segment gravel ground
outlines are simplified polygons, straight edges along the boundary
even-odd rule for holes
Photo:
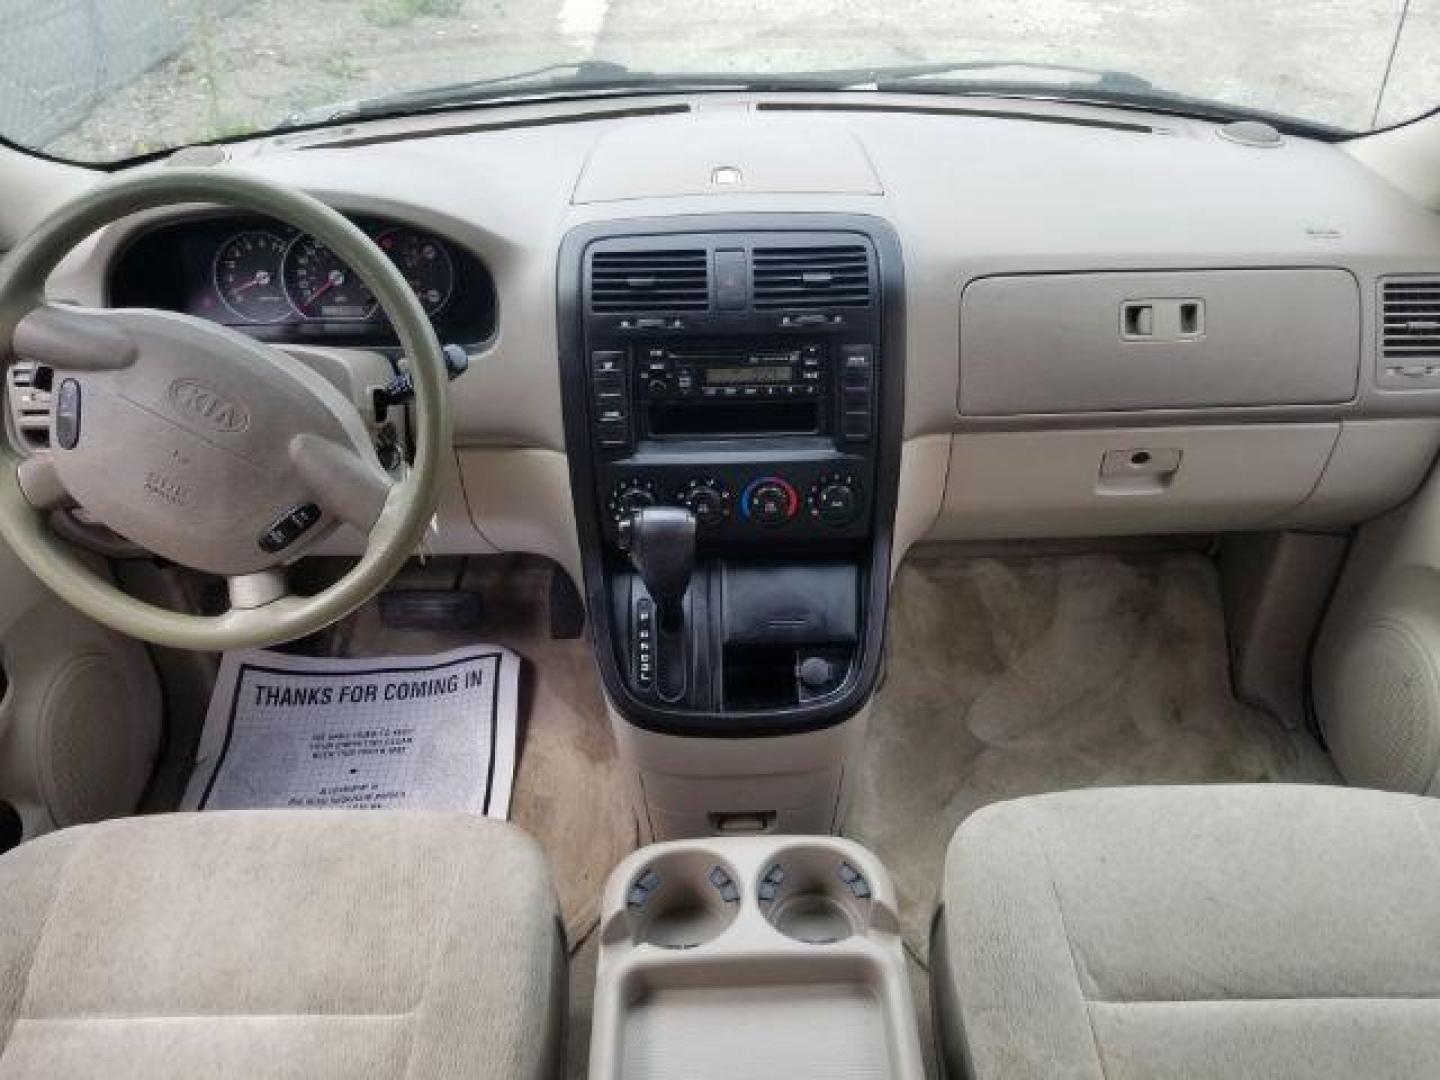
[[[590,58],[611,60],[649,71],[786,70],[941,60],[1005,59],[1069,63],[1131,71],[1164,88],[1359,129],[1407,118],[1434,105],[1440,96],[1440,0],[1411,0],[1385,100],[1376,102],[1403,0],[1027,0],[887,0],[882,9],[845,0],[714,0],[702,5],[665,0],[253,0],[225,18],[203,18],[192,44],[115,94],[48,149],[63,156],[110,159],[199,139],[236,134],[273,124],[293,111],[352,98]]]

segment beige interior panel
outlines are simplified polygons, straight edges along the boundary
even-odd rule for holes
[[[61,827],[134,812],[150,778],[161,738],[162,709],[159,682],[148,652],[139,642],[102,628],[57,599],[24,569],[8,548],[0,547],[0,660],[7,685],[0,703],[0,797],[12,802],[20,812],[27,838]]]
[[[1433,209],[1440,209],[1440,115],[1432,115],[1427,118],[1395,129],[1340,144],[1345,151],[1420,203]]]
[[[1440,477],[1434,471],[1411,502],[1359,530],[1316,644],[1311,666],[1314,708],[1337,766],[1351,783],[1419,793],[1440,791]]]
[[[1085,536],[1256,529],[1273,525],[1305,500],[1318,483],[1339,434],[1339,424],[1310,424],[961,434],[954,437],[943,507],[928,540]]]
[[[813,732],[760,739],[727,739],[686,737],[648,732],[628,722],[608,703],[612,728],[629,781],[644,841],[744,832],[830,833],[837,830],[847,808],[854,780],[848,771],[863,743],[868,724],[869,706],[844,722]]]
[[[457,454],[450,453],[437,460],[439,472],[438,501],[434,518],[423,543],[423,553],[427,555],[468,554],[494,554],[498,551],[477,528],[467,503]],[[356,530],[348,526],[343,526],[309,550],[306,554],[359,556],[365,549],[365,540]]]
[[[882,194],[881,183],[855,134],[836,124],[816,123],[812,117],[779,116],[759,127],[748,114],[732,110],[724,113],[696,113],[655,119],[648,124],[620,127],[606,134],[596,147],[577,183],[574,202],[583,203],[690,195],[732,196],[755,193]]]
[[[936,435],[907,440],[903,444],[892,553],[892,574],[896,572],[912,546],[929,533],[941,512],[951,451],[951,437]]]
[[[1365,521],[1386,512],[1414,494],[1429,471],[1440,448],[1440,421],[1424,419],[1387,421],[1348,421],[1342,424],[1339,439],[1318,485],[1302,507],[1286,519],[1285,526],[1291,528],[1341,528]]]
[[[549,557],[564,567],[577,584],[583,580],[567,462],[564,453],[532,448],[491,449],[467,448],[457,452],[460,474],[472,521],[484,539],[495,551],[532,553]]]
[[[97,182],[103,175],[90,170],[68,166],[34,157],[0,146],[0,191],[5,195],[0,201],[0,254],[10,248],[52,210],[65,200]]]

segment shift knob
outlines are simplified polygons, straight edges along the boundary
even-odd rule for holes
[[[683,626],[683,600],[689,585],[695,561],[697,520],[689,510],[675,507],[659,506],[640,509],[622,524],[621,539],[632,563],[655,602],[662,631],[675,632]]]

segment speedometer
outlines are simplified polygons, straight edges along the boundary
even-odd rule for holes
[[[284,258],[284,286],[294,307],[306,318],[341,321],[370,319],[376,309],[377,303],[372,293],[356,273],[319,240],[308,236],[300,236],[293,241]]]
[[[240,232],[226,240],[217,251],[213,267],[214,286],[222,301],[231,312],[246,322],[266,324],[283,322],[294,318],[282,284],[282,264],[287,244],[278,234],[265,230]]]
[[[399,227],[382,233],[376,241],[400,270],[421,303],[426,314],[433,316],[448,303],[454,288],[454,267],[450,256],[444,245],[433,238],[409,228]]]

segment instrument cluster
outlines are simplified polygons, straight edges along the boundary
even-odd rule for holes
[[[225,214],[173,222],[142,234],[117,257],[110,275],[109,302],[114,306],[154,307],[202,316],[266,340],[338,339],[357,344],[386,344],[394,337],[374,295],[358,275],[318,239],[276,221],[257,216]],[[414,226],[373,218],[353,219],[397,265],[441,336],[470,343],[488,339],[494,328],[494,284],[477,257],[442,238]]]

